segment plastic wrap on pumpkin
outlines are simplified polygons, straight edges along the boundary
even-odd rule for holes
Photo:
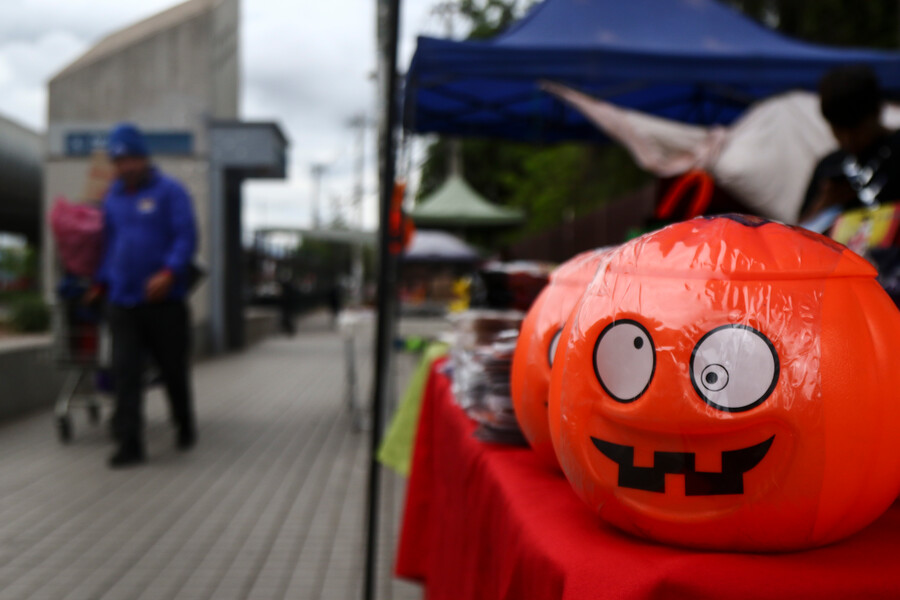
[[[844,247],[817,234],[749,217],[697,218],[630,241],[612,253],[573,312],[559,342],[566,350],[560,352],[552,373],[549,414],[553,442],[563,470],[579,495],[607,521],[631,533],[677,545],[725,550],[776,551],[815,547],[850,535],[873,521],[894,501],[900,489],[900,374],[895,362],[900,352],[900,314],[876,281],[874,268]]]
[[[559,467],[550,436],[547,418],[547,407],[551,369],[559,338],[566,320],[592,280],[603,257],[610,251],[606,248],[583,252],[559,266],[550,276],[549,284],[544,288],[531,307],[522,325],[513,360],[511,381],[513,404],[518,423],[530,445],[545,464],[555,469]]]

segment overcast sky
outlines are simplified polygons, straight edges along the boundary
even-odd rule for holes
[[[367,77],[375,68],[375,0],[242,0],[242,118],[280,121],[291,141],[289,181],[247,184],[245,228],[261,224],[284,224],[304,226],[309,225],[311,189],[310,164],[320,162],[332,165],[323,180],[323,205],[335,198],[349,199],[353,187],[354,137],[346,120],[364,111],[373,120],[375,115],[375,85]],[[179,0],[0,0],[0,114],[41,131],[46,125],[46,81],[107,34],[177,4]],[[400,66],[404,70],[412,55],[417,34],[441,35],[445,24],[432,10],[441,0],[402,0],[402,13]],[[375,134],[371,131],[367,142],[366,221],[370,227],[375,223]]]

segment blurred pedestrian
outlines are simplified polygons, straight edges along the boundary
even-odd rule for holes
[[[283,274],[279,282],[280,286],[280,296],[279,300],[281,312],[281,324],[282,332],[289,336],[294,336],[296,332],[295,319],[295,313],[297,305],[298,295],[297,289],[292,280],[292,277],[288,274]]]
[[[122,122],[109,133],[107,149],[117,177],[106,194],[103,205],[106,239],[105,253],[89,301],[106,294],[110,309],[116,403],[113,427],[118,446],[108,463],[114,468],[139,464],[145,460],[143,421],[143,376],[147,356],[153,358],[163,378],[177,431],[176,448],[188,450],[196,443],[196,429],[189,372],[190,346],[190,318],[186,301],[192,259],[196,248],[196,225],[190,197],[181,183],[159,171],[150,161],[144,136],[136,126]]]
[[[879,82],[872,69],[863,65],[849,65],[834,68],[825,74],[819,84],[820,108],[838,143],[839,148],[821,159],[814,170],[803,204],[801,222],[829,209],[834,216],[844,211],[859,207],[900,200],[900,133],[885,128],[881,118],[883,99]]]
[[[331,314],[332,327],[336,328],[339,314],[342,307],[342,291],[339,282],[335,281],[331,286],[328,293],[328,303]]]

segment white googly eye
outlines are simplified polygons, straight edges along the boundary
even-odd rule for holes
[[[655,349],[649,333],[643,326],[633,320],[620,320],[610,324],[601,333],[594,349],[594,366],[596,375],[605,392],[618,402],[630,402],[635,400],[645,392],[651,381],[655,370]]]
[[[562,331],[561,327],[554,335],[551,340],[549,347],[548,354],[548,361],[550,366],[552,367],[554,363],[554,359],[557,351],[558,346]]]
[[[690,373],[693,387],[704,401],[717,409],[729,412],[746,411],[760,404],[772,393],[778,380],[780,368],[777,352],[769,339],[759,331],[747,326],[734,324],[722,326],[709,332],[698,342],[691,356]]]

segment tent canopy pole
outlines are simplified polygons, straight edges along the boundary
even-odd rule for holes
[[[400,0],[377,0],[377,25],[380,111],[379,126],[379,262],[377,296],[378,307],[374,382],[370,458],[368,485],[366,555],[363,600],[375,600],[377,577],[377,551],[380,481],[380,467],[377,461],[377,451],[380,444],[384,425],[384,407],[388,388],[396,277],[396,258],[390,254],[390,212],[395,176],[397,108],[397,56]]]

